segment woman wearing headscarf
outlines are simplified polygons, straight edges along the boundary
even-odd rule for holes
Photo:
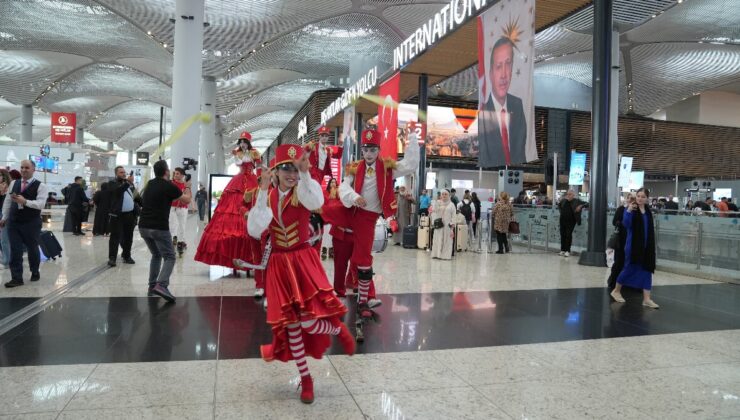
[[[622,223],[627,232],[627,236],[624,251],[625,260],[623,269],[617,278],[615,288],[610,294],[615,301],[622,303],[626,301],[621,294],[621,289],[623,285],[643,290],[643,306],[656,309],[660,306],[651,300],[652,277],[656,264],[655,233],[653,217],[648,205],[649,191],[643,187],[637,191],[635,200],[631,202],[624,212]]]
[[[452,258],[454,233],[454,217],[456,213],[456,208],[450,198],[450,192],[444,189],[441,193],[441,199],[436,202],[433,209],[432,219],[435,231],[433,238],[432,253],[432,258],[449,260]]]
[[[510,252],[510,249],[507,236],[509,231],[509,223],[514,220],[513,206],[509,201],[509,194],[505,192],[501,192],[499,195],[499,199],[493,209],[494,223],[494,228],[498,245],[498,249],[497,254],[501,254]]]

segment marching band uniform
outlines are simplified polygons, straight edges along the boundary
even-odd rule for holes
[[[326,176],[332,177],[331,164],[331,160],[333,156],[333,152],[331,148],[322,144],[319,141],[315,140],[307,143],[304,147],[306,152],[309,153],[309,162],[311,166],[309,170],[311,177],[320,184],[322,184]],[[318,135],[330,135],[330,130],[325,126],[321,126],[318,130]],[[342,148],[340,147],[337,153],[340,157],[342,154]]]
[[[251,206],[252,198],[258,187],[257,178],[254,172],[255,168],[260,162],[260,155],[258,151],[251,148],[251,144],[246,152],[239,146],[232,151],[236,165],[240,167],[240,172],[231,179],[223,192],[211,219],[204,231],[194,259],[209,265],[217,265],[237,269],[232,260],[242,258],[253,260],[253,247],[246,232],[246,224],[244,216]],[[240,134],[239,143],[245,141],[249,144],[251,136],[247,131]]]
[[[346,219],[347,227],[353,231],[354,245],[350,261],[357,266],[359,287],[358,310],[364,319],[373,315],[366,301],[373,277],[371,252],[374,236],[375,224],[380,215],[387,218],[395,214],[397,206],[394,194],[394,179],[414,172],[418,169],[419,151],[415,140],[416,135],[412,133],[409,138],[410,147],[406,148],[405,158],[399,162],[388,159],[377,158],[371,165],[364,160],[356,161],[348,165],[345,178],[340,186],[339,193],[341,201],[351,214]],[[362,135],[362,146],[380,146],[380,133],[375,130],[363,130]],[[354,204],[360,196],[367,201],[366,207],[359,207]]]
[[[338,335],[345,350],[350,355],[354,353],[354,339],[340,319],[348,310],[334,294],[318,255],[307,242],[311,236],[309,224],[310,212],[321,208],[324,199],[321,187],[307,172],[301,172],[297,186],[283,192],[279,186],[268,192],[260,189],[255,207],[251,209],[247,219],[247,229],[251,237],[259,239],[268,228],[272,250],[266,266],[266,294],[269,300],[267,308],[267,321],[271,326],[273,337],[271,344],[261,346],[261,356],[267,361],[278,360],[282,361],[295,360],[301,376],[301,402],[313,403],[313,384],[305,357],[307,355],[320,359],[330,344],[330,335]],[[302,148],[295,145],[281,145],[277,148],[274,168],[286,164],[291,164],[302,155]]]

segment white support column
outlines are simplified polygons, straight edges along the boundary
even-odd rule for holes
[[[176,21],[175,28],[172,98],[172,130],[175,131],[187,120],[200,112],[200,96],[197,88],[201,85],[202,71],[203,26],[204,14],[204,0],[176,0],[175,17]],[[172,168],[182,165],[183,157],[198,159],[199,123],[191,126],[182,137],[171,146],[169,155]],[[193,177],[192,184],[197,185],[197,172]]]
[[[224,174],[226,173],[226,161],[224,153],[223,134],[219,132],[216,136],[216,147],[214,159],[215,160],[214,167],[217,168],[217,173]]]
[[[23,105],[21,108],[21,134],[20,141],[25,142],[32,142],[33,114],[33,110],[32,105]]]
[[[207,185],[208,178],[210,173],[216,173],[214,165],[215,161],[216,147],[216,121],[215,117],[216,111],[216,82],[214,77],[207,76],[203,79],[202,86],[202,99],[201,112],[207,113],[211,115],[210,123],[206,124],[201,124],[200,131],[198,178],[203,185]]]
[[[619,31],[615,30],[612,35],[612,45],[611,49],[612,61],[610,91],[610,96],[609,131],[609,145],[607,202],[610,207],[619,205],[617,199],[618,191],[617,187],[619,162],[618,149],[618,126],[619,104],[619,57],[620,53],[619,44]]]

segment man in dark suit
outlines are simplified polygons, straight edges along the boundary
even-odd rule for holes
[[[116,261],[118,253],[119,245],[122,249],[122,259],[125,264],[135,264],[135,262],[131,257],[131,250],[133,239],[133,232],[136,225],[137,209],[140,199],[133,185],[134,181],[132,174],[127,176],[126,171],[123,166],[116,166],[115,171],[116,178],[109,182],[108,189],[110,193],[109,222],[110,231],[109,246],[109,256],[108,265],[112,267],[116,266]]]
[[[527,127],[522,99],[508,93],[511,82],[514,54],[514,44],[507,38],[502,37],[494,45],[490,61],[489,79],[491,95],[486,102],[484,108],[479,113],[479,166],[484,168],[523,163],[527,161],[526,154]]]
[[[89,200],[81,186],[83,181],[82,177],[78,176],[74,178],[74,182],[67,187],[66,195],[69,195],[68,204],[68,211],[69,211],[72,224],[73,235],[78,236],[85,236],[81,229],[85,203],[89,204]]]

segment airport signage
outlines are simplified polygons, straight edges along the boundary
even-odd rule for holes
[[[321,112],[321,124],[326,125],[327,121],[342,111],[347,107],[352,104],[364,94],[376,86],[378,77],[378,73],[377,66],[374,66],[362,77],[351,86],[344,91],[344,93],[333,102],[325,109]]]
[[[393,68],[395,72],[410,62],[413,58],[422,53],[431,46],[448,34],[452,32],[464,23],[470,18],[478,14],[486,7],[487,0],[452,0],[406,39],[394,50],[393,57]]]
[[[56,143],[75,143],[76,125],[76,113],[71,113],[51,112],[51,142]]]
[[[148,152],[136,152],[136,164],[140,166],[148,166],[149,162],[150,156]]]

